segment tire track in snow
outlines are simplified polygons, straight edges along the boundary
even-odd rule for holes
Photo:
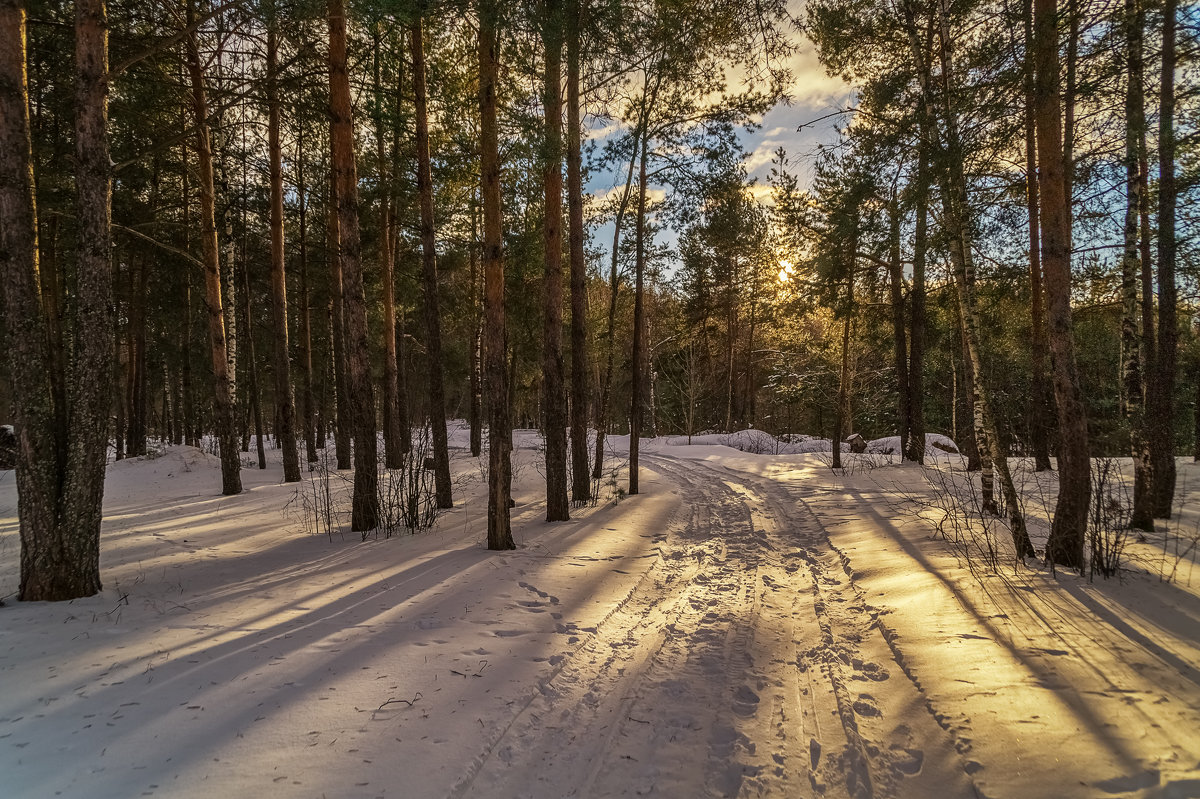
[[[674,796],[818,796],[860,799],[926,796],[936,786],[921,778],[928,761],[962,767],[946,735],[923,710],[919,689],[907,680],[894,681],[877,700],[871,687],[886,684],[890,673],[881,665],[895,654],[817,518],[785,489],[771,481],[701,463],[654,455],[646,460],[678,487],[684,501],[655,562],[627,599],[576,648],[485,748],[450,796],[598,796],[654,794]],[[896,707],[896,685],[907,690]]]
[[[858,587],[850,560],[831,540],[819,518],[808,506],[802,489],[739,471],[700,464],[715,475],[747,484],[778,518],[788,520],[781,533],[786,553],[793,547],[811,575],[812,612],[820,631],[819,643],[804,650],[796,664],[809,675],[818,670],[828,683],[830,691],[824,698],[814,686],[814,706],[826,705],[825,712],[836,717],[845,736],[845,748],[835,762],[826,762],[825,773],[833,777],[841,767],[846,792],[855,799],[870,797],[922,797],[936,794],[978,796],[961,757],[970,747],[937,712],[905,660],[897,641],[899,635],[882,620],[886,612],[872,607]],[[893,680],[882,664],[890,662],[907,679]],[[901,722],[891,725],[893,716]]]
[[[760,767],[747,760],[756,747],[728,720],[730,707],[745,715],[757,712],[757,686],[747,682],[747,643],[756,613],[757,565],[761,549],[745,502],[728,489],[713,493],[708,485],[694,485],[681,469],[667,467],[686,499],[657,561],[623,607],[609,617],[490,747],[476,771],[462,782],[453,795],[496,796],[597,796],[654,791],[668,795],[735,795],[744,776],[755,777]],[[536,785],[525,784],[530,775],[538,775]]]

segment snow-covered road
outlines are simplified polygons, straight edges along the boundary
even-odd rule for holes
[[[220,498],[216,458],[185,448],[111,466],[107,479],[101,595],[67,604],[7,603],[0,609],[0,798],[118,799],[131,796],[487,799],[632,796],[693,797],[1013,797],[1181,799],[1200,796],[1200,574],[1156,543],[1115,582],[1029,570],[983,573],[950,550],[905,498],[930,490],[926,473],[909,464],[834,475],[817,454],[753,455],[711,442],[689,446],[645,442],[640,496],[621,497],[622,473],[604,481],[604,502],[574,510],[571,522],[546,524],[535,435],[516,454],[515,552],[491,553],[482,548],[485,494],[478,461],[455,451],[456,505],[430,533],[386,540],[317,535],[298,530],[296,487],[278,484],[279,471],[244,470],[245,494]],[[0,475],[0,598],[16,586],[16,491]],[[1191,530],[1200,495],[1192,488],[1177,525]],[[1200,486],[1200,466],[1180,463],[1183,486]],[[1029,506],[1049,494],[1034,484]]]
[[[951,737],[924,709],[926,701],[898,663],[873,610],[857,590],[815,515],[775,482],[707,464],[661,456],[647,458],[647,465],[677,486],[683,503],[661,546],[662,556],[645,574],[625,604],[605,622],[521,714],[489,744],[485,755],[454,793],[469,796],[749,796],[912,797],[973,795]]]

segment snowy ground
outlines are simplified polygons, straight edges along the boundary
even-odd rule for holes
[[[517,453],[515,552],[490,554],[483,548],[485,499],[478,461],[455,450],[456,504],[428,534],[384,540],[305,534],[279,467],[244,471],[245,494],[221,498],[217,460],[186,447],[110,467],[106,491],[102,596],[66,604],[16,603],[16,497],[11,472],[0,472],[0,795],[7,797],[495,797],[630,796],[923,797],[1200,797],[1200,570],[1188,545],[1200,528],[1200,467],[1180,460],[1181,512],[1169,528],[1130,548],[1131,561],[1119,579],[1094,581],[1028,566],[987,570],[979,553],[936,534],[938,474],[876,456],[854,456],[840,476],[827,468],[828,453],[755,446],[697,438],[646,442],[641,496],[620,496],[625,478],[602,484],[605,500],[557,524],[545,524],[534,436]],[[1023,478],[1034,514],[1053,496],[1052,478]]]

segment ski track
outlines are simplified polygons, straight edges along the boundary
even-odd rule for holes
[[[942,721],[906,666],[893,636],[857,588],[849,564],[805,502],[801,489],[704,463],[650,455],[647,464],[676,485],[683,501],[660,545],[660,556],[629,596],[542,684],[506,727],[491,740],[449,795],[454,797],[753,796],[812,796],[863,799],[977,795],[960,757],[970,746]]]

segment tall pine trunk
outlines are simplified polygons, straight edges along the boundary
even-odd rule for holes
[[[928,243],[929,147],[930,128],[925,112],[921,109],[920,138],[917,154],[918,160],[915,191],[916,215],[913,243],[912,285],[909,304],[910,330],[908,378],[909,383],[907,415],[909,423],[909,436],[904,458],[917,463],[924,463],[926,440],[924,412],[924,361],[926,329],[926,296],[925,275]]]
[[[385,464],[388,469],[399,469],[402,465],[406,439],[401,433],[401,421],[398,402],[399,380],[396,338],[396,314],[394,268],[393,203],[393,174],[390,168],[392,160],[385,145],[384,95],[382,78],[381,47],[382,23],[377,23],[374,30],[374,62],[373,87],[376,105],[376,112],[374,121],[379,192],[379,215],[380,225],[379,252],[382,280],[384,361],[383,390],[383,433],[385,452]]]
[[[582,140],[580,83],[581,16],[584,12],[582,0],[570,0],[567,12],[567,167],[571,316],[571,400],[570,405],[572,500],[580,504],[591,500],[591,483],[588,472],[588,435],[589,359],[587,349],[587,266],[584,249],[585,232],[583,210],[582,171]]]
[[[191,368],[191,345],[193,324],[192,311],[192,270],[188,269],[184,271],[184,321],[180,334],[180,345],[182,365],[181,374],[181,386],[184,434],[185,442],[190,446],[199,447],[200,443],[193,392]],[[185,252],[191,252],[190,240],[191,236],[191,195],[188,177],[190,169],[186,140],[181,146],[181,193],[183,232],[183,248]],[[181,107],[180,121],[183,125],[187,111],[186,107]]]
[[[245,248],[243,244],[238,270],[243,298],[241,310],[243,334],[247,356],[243,359],[246,376],[246,388],[250,417],[253,424],[259,470],[266,470],[263,420],[260,397],[255,339],[253,333],[250,310],[249,271]]]
[[[510,520],[512,438],[507,369],[507,340],[505,322],[500,166],[498,138],[497,89],[499,66],[499,40],[495,25],[498,15],[496,0],[479,0],[478,56],[479,76],[481,201],[483,208],[483,261],[485,288],[485,361],[489,424],[488,517],[487,546],[490,551],[515,549]]]
[[[962,145],[957,114],[953,105],[955,74],[946,4],[941,2],[936,12],[942,85],[943,134],[942,161],[939,168],[944,221],[949,237],[950,251],[966,350],[965,360],[974,374],[973,401],[976,438],[1000,481],[1008,511],[1015,554],[1019,558],[1034,554],[1026,529],[1019,499],[1008,468],[1007,457],[983,379],[982,364],[978,335],[979,324],[973,298],[974,278],[972,239]],[[934,99],[927,61],[922,56],[911,6],[905,5],[905,13],[909,38],[917,68],[925,112],[930,113]],[[995,509],[986,506],[989,499],[985,494],[984,512]]]
[[[126,433],[126,455],[130,457],[145,456],[147,449],[147,422],[148,410],[146,402],[146,298],[148,278],[147,259],[144,255],[129,257],[128,282],[128,320],[126,330],[127,373],[126,386],[126,406],[128,410]]]
[[[1086,414],[1076,365],[1072,330],[1070,252],[1070,198],[1066,193],[1060,95],[1056,0],[1034,0],[1033,40],[1029,45],[1035,53],[1034,103],[1041,198],[1041,248],[1047,306],[1048,339],[1053,360],[1053,381],[1059,428],[1059,492],[1047,546],[1047,559],[1076,570],[1084,568],[1083,549],[1090,500],[1091,480]]]
[[[408,379],[405,334],[407,322],[403,306],[393,306],[397,313],[391,340],[396,348],[396,373],[397,377],[395,410],[400,437],[399,446],[401,453],[409,453],[412,448],[412,432],[410,422]],[[392,137],[390,149],[393,191],[390,200],[393,209],[391,229],[393,271],[399,246],[398,225],[396,221],[397,213],[396,209],[399,205],[396,176],[401,174],[401,149],[402,125],[392,125]],[[398,67],[394,88],[394,102],[397,109],[402,107],[405,86],[403,70]],[[393,289],[395,289],[395,281],[393,272]]]
[[[562,347],[562,155],[562,101],[561,97],[562,37],[563,17],[560,0],[545,0],[542,36],[545,53],[543,97],[544,119],[543,187],[544,191],[544,264],[542,294],[543,312],[543,352],[542,401],[544,417],[547,521],[569,520],[569,505],[567,489],[567,408]]]
[[[1040,197],[1037,167],[1036,132],[1034,108],[1034,62],[1032,48],[1026,47],[1024,69],[1026,194],[1029,241],[1030,306],[1031,328],[1031,400],[1029,404],[1029,433],[1035,471],[1045,471],[1051,469],[1049,438],[1049,421],[1054,408],[1050,385],[1046,372],[1048,346],[1044,314],[1044,295],[1040,245]],[[1024,0],[1024,28],[1027,42],[1032,41],[1032,0]]]
[[[1141,162],[1139,151],[1145,125],[1143,77],[1142,31],[1144,26],[1144,13],[1139,0],[1125,0],[1126,84],[1125,109],[1126,132],[1125,162],[1126,184],[1126,210],[1124,222],[1124,252],[1122,262],[1122,316],[1121,339],[1124,407],[1130,435],[1130,448],[1134,472],[1134,491],[1130,527],[1141,530],[1153,530],[1152,480],[1150,450],[1146,435],[1143,396],[1142,342],[1139,333],[1141,254],[1139,246],[1139,228],[1143,181],[1140,174]]]
[[[992,485],[993,474],[999,479],[1009,518],[1010,531],[1016,556],[1019,560],[1035,554],[1025,523],[1020,501],[1009,469],[1006,449],[1003,444],[989,394],[984,384],[979,336],[980,324],[974,298],[974,270],[969,232],[960,217],[962,205],[957,205],[951,200],[943,200],[946,207],[945,215],[949,222],[953,236],[950,247],[967,355],[974,376],[973,387],[973,412],[975,435],[982,463],[982,512],[999,516]],[[961,198],[961,188],[942,192]]]
[[[1175,161],[1176,142],[1174,121],[1176,101],[1175,92],[1177,0],[1165,0],[1163,9],[1162,62],[1160,82],[1159,135],[1158,230],[1158,352],[1156,360],[1156,372],[1149,410],[1151,422],[1150,437],[1153,465],[1153,501],[1155,518],[1167,518],[1171,516],[1176,474],[1174,454],[1174,392],[1176,380],[1177,354],[1176,220],[1177,192]]]
[[[910,414],[911,404],[908,365],[908,348],[905,323],[906,319],[904,296],[903,266],[901,259],[901,226],[899,198],[893,194],[888,206],[889,220],[889,279],[894,346],[894,365],[897,390],[897,417],[900,440],[900,453],[903,460],[907,451],[910,433]]]
[[[312,464],[318,460],[316,441],[315,400],[313,382],[311,300],[308,284],[307,213],[307,188],[304,175],[305,158],[304,141],[304,126],[301,121],[297,126],[297,150],[296,154],[297,176],[299,288],[299,310],[298,330],[300,341],[302,423],[307,463]],[[323,440],[321,446],[326,446]]]
[[[847,249],[847,255],[843,317],[841,362],[838,386],[837,403],[834,416],[834,430],[831,438],[832,452],[831,468],[836,469],[842,468],[842,441],[847,435],[850,424],[850,395],[851,367],[850,346],[854,305],[854,286],[856,253],[858,245],[858,218],[854,217]]]
[[[635,271],[634,304],[631,363],[631,400],[629,454],[629,495],[639,494],[639,454],[644,408],[643,396],[645,377],[643,365],[645,358],[644,278],[646,250],[646,228],[647,156],[649,135],[648,126],[643,122],[638,143],[639,152],[638,159],[638,193],[635,234]]]
[[[98,563],[110,405],[107,379],[112,344],[111,213],[112,164],[108,137],[108,24],[105,0],[77,0],[75,7],[75,172],[77,233],[74,339],[74,356],[68,377],[69,427],[60,517],[62,548],[57,587],[47,599],[90,595],[100,590]]]
[[[213,406],[214,426],[219,445],[222,473],[223,494],[230,495],[241,493],[240,458],[237,448],[232,390],[226,346],[225,323],[215,210],[214,166],[208,119],[209,114],[205,81],[202,70],[197,35],[194,29],[196,14],[194,0],[188,0],[186,23],[191,30],[185,39],[190,80],[193,117],[195,126],[200,203],[200,231],[205,280],[205,300],[212,365],[214,401]]]
[[[75,97],[75,150],[76,212],[80,235],[76,273],[73,358],[67,375],[52,376],[56,364],[39,276],[38,239],[26,65],[26,20],[23,3],[6,0],[0,3],[0,279],[4,279],[4,308],[18,444],[17,463],[18,509],[21,545],[19,599],[30,601],[56,601],[88,596],[100,591],[99,543],[110,391],[112,333],[109,201],[112,183],[107,130],[107,16],[102,0],[82,0],[76,4]],[[56,404],[55,382],[71,386]]]
[[[417,157],[417,181],[420,210],[420,234],[421,238],[429,402],[428,412],[432,433],[436,503],[438,508],[452,508],[453,504],[447,439],[438,279],[428,118],[422,19],[417,17],[410,29],[413,67],[414,105]]]
[[[365,532],[377,526],[378,510],[378,485],[375,405],[370,373],[366,305],[361,259],[361,246],[358,213],[358,192],[355,159],[351,96],[347,60],[347,24],[344,0],[328,0],[330,103],[332,134],[332,165],[338,189],[338,211],[340,254],[347,333],[347,358],[350,410],[354,433],[354,479],[351,526],[352,531]]]
[[[351,440],[352,422],[350,416],[349,382],[347,365],[344,284],[341,250],[340,197],[337,174],[332,164],[333,121],[330,125],[331,167],[329,174],[329,199],[327,211],[327,231],[326,250],[329,261],[330,309],[330,353],[334,385],[332,417],[334,428],[336,469],[342,470],[351,468]]]
[[[592,480],[599,480],[603,472],[604,456],[615,354],[615,331],[619,289],[619,253],[621,234],[632,193],[633,182],[637,161],[637,148],[635,143],[632,149],[624,187],[615,217],[612,247],[610,252],[609,297],[605,338],[607,345],[604,370],[601,376],[595,414],[596,437]],[[642,119],[645,114],[645,102],[643,98],[642,109]]]
[[[1078,54],[1080,35],[1080,19],[1079,0],[1066,0],[1066,10],[1067,38],[1065,50],[1066,65],[1064,69],[1066,84],[1062,100],[1062,139],[1061,148],[1063,165],[1061,179],[1066,205],[1066,250],[1069,257],[1073,250],[1073,195],[1075,171],[1076,109],[1078,90]],[[1027,52],[1036,52],[1032,38],[1027,41]],[[1036,54],[1033,66],[1036,87]]]
[[[283,179],[280,133],[281,116],[278,90],[277,9],[272,2],[268,24],[266,93],[268,108],[268,146],[270,190],[271,260],[271,279],[273,322],[273,342],[276,416],[277,420],[276,439],[282,449],[285,482],[298,482],[301,478],[295,428],[295,406],[291,376],[285,262]]]
[[[478,205],[473,195],[471,207],[471,237],[468,253],[470,276],[471,320],[471,334],[469,372],[469,424],[470,428],[469,443],[471,457],[480,457],[482,450],[483,401],[482,349],[483,323],[481,309],[481,300],[479,266],[479,238]]]

